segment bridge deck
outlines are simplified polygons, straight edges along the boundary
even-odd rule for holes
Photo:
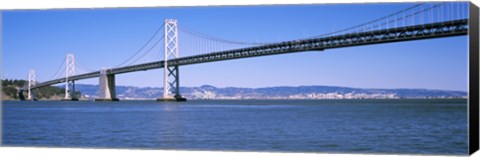
[[[177,66],[227,60],[234,59],[270,55],[317,50],[322,50],[336,48],[375,44],[406,41],[445,37],[464,35],[468,33],[468,19],[462,19],[460,20],[448,21],[428,24],[408,26],[357,33],[353,33],[326,37],[307,39],[289,41],[246,48],[223,51],[173,59],[168,61],[168,65],[173,66]],[[116,68],[107,70],[107,74],[117,74],[161,68],[164,68],[164,61],[159,61],[146,63]],[[78,80],[99,77],[100,71],[93,72],[69,77],[69,80]],[[65,78],[62,78],[40,83],[32,87],[32,89],[38,88],[55,84],[65,82]]]

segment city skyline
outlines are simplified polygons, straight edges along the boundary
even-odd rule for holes
[[[383,16],[411,6],[416,3],[382,3],[378,4],[299,5],[214,7],[187,7],[120,9],[100,9],[88,10],[84,9],[19,11],[3,11],[4,52],[3,56],[4,78],[24,79],[29,69],[36,69],[39,82],[48,80],[55,72],[67,53],[74,53],[77,60],[92,69],[98,70],[104,67],[114,67],[133,55],[161,25],[166,18],[176,18],[180,26],[184,25],[197,31],[237,41],[256,42],[266,42],[290,40],[322,34],[341,29]],[[367,88],[420,88],[467,91],[467,36],[453,37],[363,46],[261,57],[185,66],[180,66],[181,86],[197,86],[208,84],[220,87],[252,87],[318,85],[324,85]],[[163,69],[117,75],[117,85],[147,86],[162,87]],[[84,84],[98,84],[98,79],[89,79],[76,82]],[[153,56],[145,61],[161,60],[161,56]],[[287,17],[300,17],[292,20]],[[18,64],[19,60],[26,63]]]

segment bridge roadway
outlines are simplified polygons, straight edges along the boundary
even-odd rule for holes
[[[227,60],[234,59],[270,55],[309,51],[319,51],[327,49],[366,45],[415,40],[466,35],[468,32],[468,19],[457,20],[418,25],[393,28],[356,33],[352,33],[340,35],[307,39],[289,41],[258,46],[210,53],[173,59],[168,61],[168,66],[177,66]],[[107,74],[117,74],[161,68],[164,68],[164,60],[146,63],[116,68],[106,70]],[[69,77],[69,80],[78,80],[99,77],[101,71],[96,71],[90,73],[82,74]],[[60,83],[65,82],[65,78],[60,78],[40,83],[32,87],[33,89]]]

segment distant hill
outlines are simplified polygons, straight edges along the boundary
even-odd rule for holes
[[[356,88],[329,86],[304,86],[292,87],[286,86],[259,88],[241,88],[233,87],[219,88],[209,85],[205,85],[198,87],[180,87],[181,95],[189,99],[386,99],[409,98],[467,98],[467,92],[459,91],[438,90],[420,89],[372,89]],[[139,88],[141,87],[125,86],[117,86],[116,89],[117,97],[121,99],[154,99],[163,95],[163,88],[149,87]],[[98,85],[91,85],[77,84],[76,87],[77,91],[81,91],[84,96],[88,98],[96,98],[98,95]]]

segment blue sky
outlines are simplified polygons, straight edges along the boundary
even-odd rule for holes
[[[127,59],[139,49],[162,24],[165,18],[178,19],[178,25],[187,27],[196,31],[235,41],[262,42],[289,40],[321,34],[363,23],[414,5],[414,3],[383,3],[379,4],[344,4],[298,5],[196,7],[170,7],[148,8],[30,10],[2,11],[3,43],[2,73],[4,78],[27,79],[28,69],[36,69],[37,80],[44,81],[50,80],[68,53],[74,53],[77,61],[91,69],[100,69],[104,67],[114,67]],[[467,91],[467,73],[468,61],[467,36],[454,37],[344,48],[271,56],[232,60],[184,66],[180,67],[181,86],[198,86],[206,84],[222,87],[258,87],[281,86],[322,85],[368,88],[424,88]],[[163,69],[145,71],[116,75],[117,85],[148,86],[162,87]],[[149,55],[145,61],[161,60],[160,48],[154,49],[158,54]],[[84,84],[98,84],[98,78],[77,81]],[[180,50],[180,55],[187,53]]]

